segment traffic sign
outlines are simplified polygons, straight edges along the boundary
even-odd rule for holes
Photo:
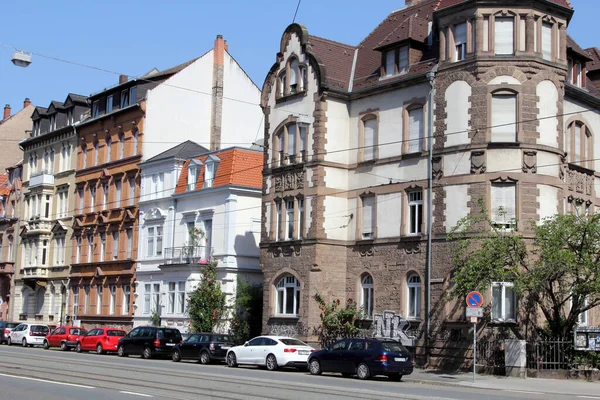
[[[477,324],[478,320],[478,317],[470,317],[470,322],[474,324]]]
[[[480,308],[472,308],[470,307],[466,309],[466,317],[477,317],[482,318],[483,316],[483,308],[479,307]]]
[[[478,308],[482,306],[483,301],[483,297],[480,292],[475,291],[471,291],[466,297],[466,303],[468,307],[473,308]]]

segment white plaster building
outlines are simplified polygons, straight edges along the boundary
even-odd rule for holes
[[[213,260],[218,261],[217,270],[229,302],[233,301],[238,277],[254,283],[262,281],[259,263],[258,243],[260,227],[260,212],[262,153],[251,149],[232,148],[211,152],[189,140],[140,164],[142,185],[139,233],[134,326],[148,324],[154,311],[160,316],[163,325],[176,327],[184,332],[188,331],[186,308],[186,296],[194,290],[200,281],[202,265]],[[204,234],[197,243],[191,243],[189,232],[192,228],[201,230]]]

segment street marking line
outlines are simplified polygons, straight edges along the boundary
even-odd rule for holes
[[[512,390],[506,389],[502,391],[518,393],[529,394],[543,395],[546,393],[540,392],[531,391],[519,390]]]
[[[154,397],[151,395],[140,393],[125,391],[119,391],[119,393],[133,395],[144,397],[152,397],[150,398]]]
[[[590,396],[581,395],[577,396],[578,398],[595,399],[600,399],[600,397],[598,396]]]
[[[0,376],[2,376],[27,380],[42,382],[60,385],[67,386],[83,388],[91,389],[95,389],[95,387],[84,385],[68,383],[42,379],[27,377],[17,375],[13,375],[0,373]]]

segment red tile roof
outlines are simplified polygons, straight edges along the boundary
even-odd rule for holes
[[[0,175],[0,196],[8,196],[10,193],[10,185],[8,173],[5,173]]]
[[[356,47],[315,36],[309,35],[309,42],[311,46],[311,51],[325,66],[326,75],[322,83],[332,89],[348,90],[352,67]]]
[[[586,69],[591,72],[591,71],[595,71],[600,70],[600,50],[596,47],[592,47],[594,48],[589,48],[585,50],[586,54],[590,57],[592,61],[587,62],[586,65]]]
[[[215,156],[220,159],[212,186],[215,187],[231,185],[246,187],[257,189],[262,189],[262,176],[263,156],[262,152],[239,148],[230,148],[193,158],[204,163],[209,156]],[[187,160],[183,167],[176,187],[175,194],[180,194],[186,192],[188,172],[188,167],[191,160]],[[199,190],[203,188],[205,168],[203,164],[198,174],[195,190]]]
[[[453,6],[471,0],[438,0],[438,5],[437,3],[436,10],[437,10]],[[569,0],[547,0],[547,1],[558,5],[567,8],[572,8],[571,4],[570,4]]]

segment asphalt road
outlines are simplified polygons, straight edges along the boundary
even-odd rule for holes
[[[108,399],[115,400],[152,398],[180,400],[195,399],[265,399],[269,400],[326,399],[337,400],[374,399],[412,399],[416,400],[445,399],[465,400],[534,399],[553,400],[570,398],[551,394],[535,395],[528,393],[520,393],[423,384],[411,381],[409,376],[402,382],[390,382],[386,378],[364,381],[333,375],[313,376],[304,371],[286,370],[273,372],[251,367],[229,368],[223,365],[212,365],[206,366],[193,362],[174,363],[165,359],[144,360],[137,357],[120,358],[115,355],[101,355],[17,347],[0,346],[0,400],[24,399],[49,400],[69,400],[82,399],[91,400]]]

